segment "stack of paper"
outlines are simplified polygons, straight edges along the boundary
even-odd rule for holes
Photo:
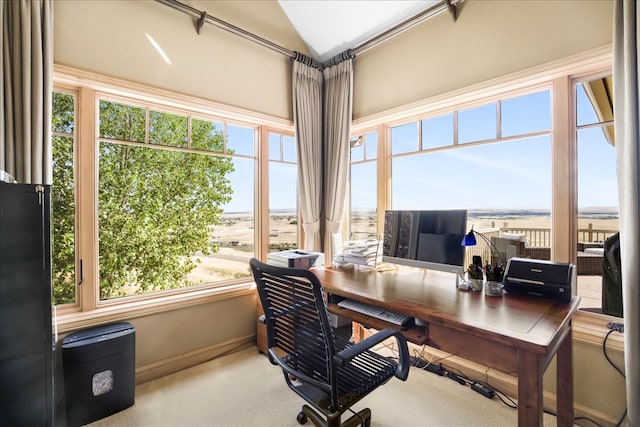
[[[346,242],[343,247],[343,257],[345,263],[363,264],[376,263],[380,240],[352,240]]]

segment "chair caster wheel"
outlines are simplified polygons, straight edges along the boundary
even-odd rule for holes
[[[301,425],[306,423],[307,421],[307,417],[303,412],[299,412],[299,413],[296,418],[298,423],[301,424]]]

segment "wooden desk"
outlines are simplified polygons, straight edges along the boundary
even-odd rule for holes
[[[397,270],[381,272],[355,266],[323,268],[313,270],[324,286],[330,312],[347,317],[366,326],[378,329],[390,327],[402,330],[408,340],[418,344],[425,344],[518,377],[518,426],[542,426],[543,414],[543,373],[555,354],[557,358],[557,423],[561,426],[573,426],[573,394],[571,318],[578,308],[579,298],[574,296],[568,304],[547,299],[514,295],[499,297],[486,296],[483,292],[461,291],[456,288],[454,275],[426,270],[419,271]],[[361,301],[406,314],[423,321],[426,326],[416,326],[413,322],[402,328],[334,305],[343,297]]]

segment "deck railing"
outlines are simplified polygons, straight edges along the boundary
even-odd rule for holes
[[[535,247],[551,247],[551,229],[547,228],[522,228],[500,227],[500,233],[523,234],[526,236],[526,241],[528,246]]]
[[[586,228],[578,229],[578,242],[577,275],[602,275],[602,254],[587,251],[586,248],[598,247],[602,248],[606,239],[619,230],[601,229],[594,229],[592,223]],[[504,233],[526,235],[526,248],[522,249],[525,257],[537,259],[550,259],[551,253],[551,230],[547,228],[523,227],[514,228],[506,226],[500,227],[494,227],[476,230],[489,239],[497,237]],[[493,263],[497,262],[495,251],[482,238],[475,247],[468,248],[465,252],[467,266],[475,255],[480,256],[485,263],[488,259]]]
[[[517,228],[507,226],[499,229],[501,233],[524,234],[529,247],[551,247],[551,228],[525,228],[521,227]],[[619,230],[603,229],[597,229],[593,228],[593,224],[589,223],[587,228],[578,229],[578,243],[596,243],[602,245],[606,239],[617,232]]]
[[[610,230],[594,229],[593,224],[589,223],[588,228],[584,229],[578,229],[578,242],[591,243],[595,242],[598,243],[603,243],[609,237],[619,231],[617,230]]]

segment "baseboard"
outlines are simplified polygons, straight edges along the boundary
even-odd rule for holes
[[[239,351],[256,345],[256,335],[252,335],[232,340],[222,343],[215,344],[165,359],[143,366],[135,368],[135,381],[136,385],[144,383],[170,374],[199,364],[227,354]]]
[[[410,356],[421,357],[426,361],[435,364],[441,364],[446,370],[457,374],[461,374],[470,379],[486,382],[501,393],[516,401],[517,397],[517,377],[503,373],[485,366],[431,347],[418,345],[408,342]],[[574,403],[574,417],[586,417],[602,426],[614,426],[618,420],[614,419],[609,415],[590,407]],[[543,395],[543,407],[548,413],[556,414],[556,393],[544,390]],[[362,328],[363,338],[376,331]],[[395,341],[390,340],[386,350],[394,351]]]
[[[516,401],[517,399],[517,377],[506,374],[487,367],[450,354],[428,346],[418,346],[409,342],[410,355],[421,354],[424,359],[436,364],[441,364],[449,371],[466,376],[471,379],[476,380],[483,381],[489,384],[498,391]],[[598,425],[607,426],[615,425],[618,420],[612,419],[609,415],[590,407],[578,404],[574,404],[574,417],[586,417],[598,423]],[[556,394],[549,391],[543,391],[543,406],[546,412],[555,414],[556,408]]]

